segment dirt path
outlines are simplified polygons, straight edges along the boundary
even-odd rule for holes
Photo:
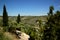
[[[7,32],[5,32],[4,35],[12,39],[13,40],[20,40],[15,36],[17,35]]]
[[[13,40],[28,40],[29,37],[30,39],[29,35],[26,34],[22,32],[21,33],[20,37],[19,35],[20,39],[18,38],[19,37],[14,34],[7,32],[6,32],[3,34]]]

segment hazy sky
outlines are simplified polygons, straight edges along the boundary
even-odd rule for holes
[[[17,16],[19,13],[22,17],[22,15],[26,15],[24,16],[29,15],[33,15],[31,16],[35,15],[34,16],[46,15],[49,11],[49,6],[53,5],[55,9],[54,11],[59,10],[60,10],[60,0],[0,0],[0,15],[4,14],[3,13],[3,7],[4,3],[6,6],[6,10],[7,8],[8,15],[13,16]]]

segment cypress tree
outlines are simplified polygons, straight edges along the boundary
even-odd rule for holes
[[[55,7],[51,6],[50,5],[49,10],[48,16],[54,15],[53,14],[53,12],[54,8]]]
[[[6,10],[6,6],[4,4],[3,9],[3,26],[8,26],[8,15]]]
[[[50,6],[49,15],[48,14],[48,19],[45,26],[44,35],[44,39],[42,40],[54,40],[54,39],[53,36],[54,38],[53,31],[53,22],[54,24],[53,17],[53,11],[54,7],[52,6]]]
[[[17,23],[21,22],[20,15],[21,14],[18,14],[17,19]]]

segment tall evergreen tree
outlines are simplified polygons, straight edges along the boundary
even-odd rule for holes
[[[17,23],[21,22],[20,15],[21,14],[18,14],[17,19]]]
[[[54,37],[53,32],[53,22],[54,24],[53,17],[53,11],[54,7],[52,6],[50,6],[49,14],[48,15],[48,19],[45,26],[44,35],[44,40],[54,40],[53,35]]]
[[[52,6],[50,6],[48,16],[53,15],[53,13],[54,7]]]
[[[3,9],[3,26],[8,26],[8,15],[6,10],[6,6],[4,4]]]

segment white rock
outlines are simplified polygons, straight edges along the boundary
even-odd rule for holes
[[[29,40],[30,36],[23,32],[16,30],[16,34],[18,34],[18,36],[20,39],[18,40]],[[19,33],[20,33],[20,34],[19,35]]]

